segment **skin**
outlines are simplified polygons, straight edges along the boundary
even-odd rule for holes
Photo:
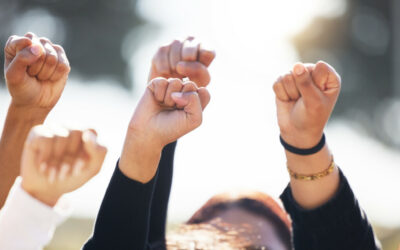
[[[184,40],[175,40],[168,44],[159,48],[153,58],[149,76],[149,81],[157,77],[172,78],[177,78],[182,79],[187,76],[192,81],[196,83],[198,87],[206,87],[210,81],[210,75],[208,71],[209,66],[215,58],[215,52],[206,48],[196,39],[192,37],[189,37]]]
[[[38,200],[49,206],[54,206],[63,194],[76,190],[88,181],[99,172],[103,163],[107,150],[104,146],[100,145],[97,141],[97,136],[94,130],[88,130],[84,131],[60,129],[56,130],[40,125],[34,127],[30,133],[25,144],[22,157],[21,166],[22,187],[25,191]]]
[[[2,207],[10,189],[15,179],[19,173],[21,157],[24,143],[31,128],[36,125],[43,123],[48,114],[58,101],[65,86],[70,70],[69,62],[62,47],[51,43],[47,38],[40,38],[32,33],[28,33],[24,36],[11,36],[8,40],[5,46],[5,62],[4,67],[6,84],[12,98],[6,118],[0,142],[0,208]]]
[[[155,78],[150,82],[135,111],[129,125],[124,146],[119,164],[120,169],[127,177],[145,184],[152,179],[155,175],[160,158],[161,152],[164,146],[174,141],[198,127],[202,122],[202,112],[209,102],[210,98],[209,92],[204,88],[197,88],[196,84],[190,81],[184,83],[180,79],[172,78],[168,79],[162,78]]]
[[[321,61],[315,64],[305,64],[299,63],[295,64],[292,71],[278,78],[273,87],[276,97],[276,101],[278,122],[282,138],[288,143],[299,148],[310,148],[316,145],[320,140],[322,136],[324,128],[333,110],[339,94],[341,85],[341,81],[340,77],[332,67],[324,62]],[[327,176],[317,180],[311,181],[304,181],[291,178],[290,183],[293,195],[298,204],[304,208],[311,209],[318,207],[330,200],[337,191],[339,184],[339,173],[336,166],[334,171]],[[308,175],[322,172],[328,168],[332,160],[332,156],[327,144],[321,150],[314,154],[306,156],[298,155],[285,151],[288,167],[295,172]]]
[[[163,146],[174,141],[199,126],[202,120],[202,111],[208,103],[210,98],[208,91],[203,88],[209,84],[211,78],[207,68],[215,58],[215,52],[206,48],[193,37],[189,37],[184,40],[175,40],[168,44],[159,48],[153,57],[149,77],[149,85],[139,103],[129,124],[124,145],[119,164],[121,171],[130,178],[143,183],[150,181],[155,175]],[[191,78],[189,82],[181,82],[184,77]],[[184,93],[182,96],[172,93]]]

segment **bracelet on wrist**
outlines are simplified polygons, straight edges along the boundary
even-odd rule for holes
[[[325,134],[323,134],[321,139],[316,146],[306,149],[298,148],[289,144],[280,136],[280,141],[282,145],[285,149],[286,150],[292,153],[300,155],[309,155],[314,154],[320,151],[324,146],[326,142],[325,138]]]
[[[332,155],[332,159],[330,164],[329,167],[321,172],[314,174],[309,175],[301,174],[295,172],[290,169],[288,165],[287,167],[287,171],[288,170],[290,176],[295,179],[298,180],[311,181],[320,179],[327,176],[333,172],[335,168],[336,165]]]

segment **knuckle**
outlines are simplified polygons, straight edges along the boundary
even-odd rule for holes
[[[58,63],[58,59],[56,55],[52,54],[48,54],[46,60],[46,65],[50,66],[54,66]]]
[[[37,36],[32,32],[27,32],[27,34],[26,32],[24,36],[28,37],[26,36],[33,36],[31,37]]]
[[[61,74],[67,74],[69,73],[71,69],[70,66],[64,63],[60,63],[62,64],[59,64],[57,68],[57,72]]]
[[[45,43],[51,43],[49,39],[45,37],[40,37],[39,40],[40,42]]]

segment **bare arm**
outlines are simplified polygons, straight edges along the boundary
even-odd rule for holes
[[[336,102],[340,89],[340,78],[331,66],[319,61],[316,65],[309,65],[297,64],[291,72],[279,78],[274,87],[276,96],[278,119],[282,138],[289,144],[298,148],[311,148],[318,144],[322,136],[324,128],[328,120]],[[335,167],[333,172],[326,176],[320,179],[311,181],[298,180],[292,177],[290,183],[295,200],[304,208],[309,209],[315,208],[323,204],[333,197],[339,185],[339,173],[337,168]],[[326,143],[325,145],[319,152],[309,155],[298,155],[285,150],[288,168],[297,173],[305,175],[310,175],[322,172],[330,166],[332,160],[332,156]]]
[[[6,197],[15,179],[19,173],[21,156],[24,143],[27,136],[31,128],[36,125],[43,123],[48,114],[57,102],[64,88],[70,69],[68,60],[62,47],[52,44],[47,38],[38,38],[33,33],[28,33],[24,36],[11,36],[7,42],[5,48],[5,63],[4,68],[7,87],[12,97],[12,100],[9,108],[0,142],[0,209],[3,205]]]

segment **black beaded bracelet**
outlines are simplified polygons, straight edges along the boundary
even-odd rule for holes
[[[321,139],[317,145],[311,148],[305,149],[298,148],[291,145],[284,141],[282,137],[280,135],[280,141],[283,147],[288,151],[295,154],[302,155],[310,155],[318,152],[324,147],[325,143],[325,135],[323,134]]]

